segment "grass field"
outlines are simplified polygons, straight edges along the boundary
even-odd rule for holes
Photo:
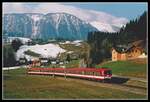
[[[67,78],[67,80],[64,79],[66,78],[60,77],[56,77],[54,78],[50,76],[44,76],[30,75],[26,75],[26,70],[22,68],[23,69],[17,69],[3,72],[3,97],[7,99],[36,99],[34,98],[39,99],[115,99],[135,99],[146,98],[146,95],[137,94],[117,89],[113,89],[108,87],[103,87],[99,85],[95,85],[95,83],[93,82],[89,82],[94,84],[87,84],[80,80],[79,82],[78,79],[76,79],[72,80],[71,78]]]
[[[119,75],[128,76],[142,78],[146,78],[147,74],[147,64],[145,60],[146,59],[142,59],[145,61],[134,60],[126,61],[118,61],[105,63],[100,66],[96,66],[99,67],[107,67],[112,69],[112,73],[115,74]]]
[[[81,60],[73,60],[71,61],[67,64],[65,64],[66,68],[78,68],[79,66],[79,61]]]

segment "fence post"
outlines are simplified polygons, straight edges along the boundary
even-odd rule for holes
[[[53,69],[53,76],[55,79],[55,71]],[[54,65],[53,68],[54,69],[55,69]]]
[[[65,80],[66,78],[66,71],[64,67],[65,75]]]

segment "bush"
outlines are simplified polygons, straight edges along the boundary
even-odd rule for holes
[[[13,40],[11,44],[13,49],[14,49],[15,52],[18,50],[21,45],[22,45],[24,44],[20,41],[22,40],[16,39],[14,40]]]
[[[16,63],[15,54],[14,50],[11,45],[4,45],[3,48],[3,66],[6,67],[14,66]]]

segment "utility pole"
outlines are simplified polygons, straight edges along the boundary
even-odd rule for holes
[[[64,76],[66,80],[66,69],[64,65],[63,69],[64,67]]]
[[[64,68],[65,76],[65,80],[66,78],[66,72]]]
[[[53,76],[55,79],[55,70],[53,70]],[[55,69],[54,65],[53,68],[54,69]]]

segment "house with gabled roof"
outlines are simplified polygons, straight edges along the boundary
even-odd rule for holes
[[[144,48],[145,46],[143,44],[143,40],[139,40],[134,42],[127,44],[129,45],[119,45],[115,47],[112,48],[112,61],[125,60],[131,59],[138,58],[138,56],[142,55],[144,52]]]

